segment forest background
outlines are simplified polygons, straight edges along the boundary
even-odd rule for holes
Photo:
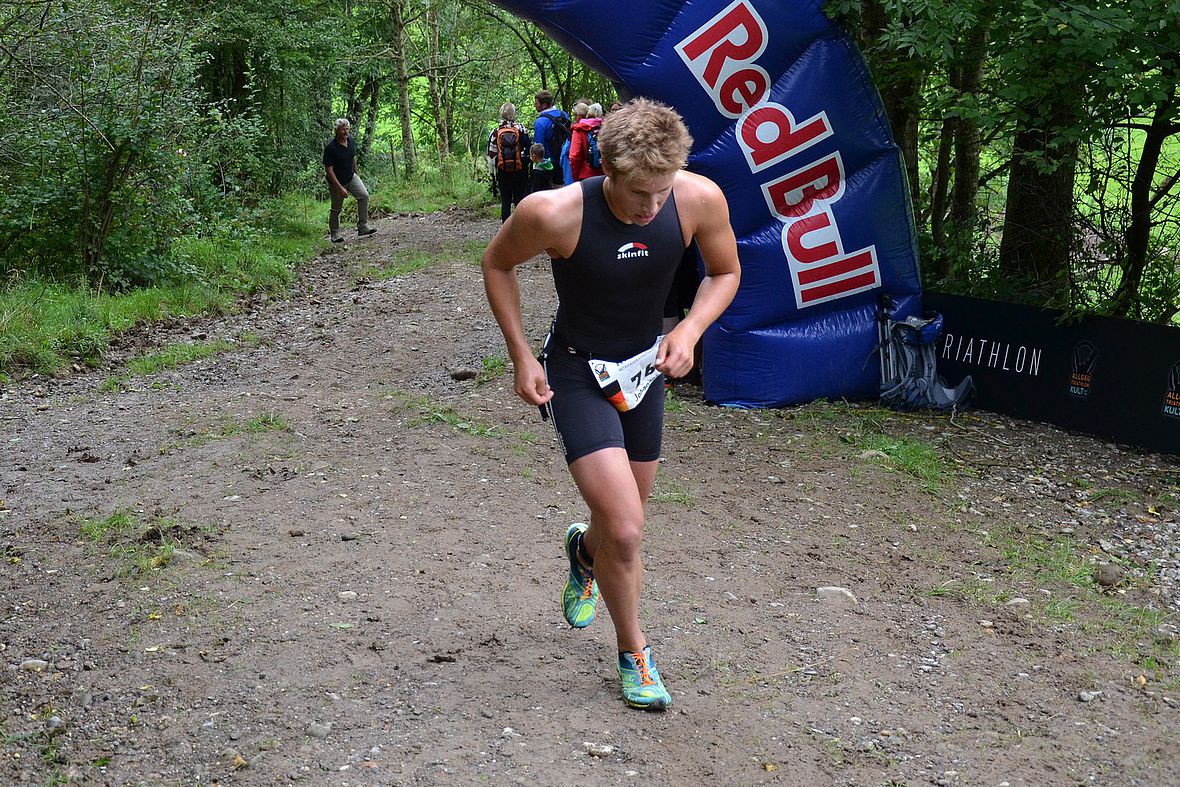
[[[141,0],[0,0],[0,378],[97,364],[113,336],[138,324],[175,316],[232,310],[244,295],[287,288],[296,266],[324,245],[327,194],[319,158],[336,116],[350,117],[374,212],[435,210],[454,205],[486,210],[491,200],[484,148],[501,102],[512,101],[531,125],[533,91],[547,87],[564,108],[581,95],[609,104],[615,88],[563,52],[535,27],[482,0],[410,0],[145,2]],[[944,291],[1180,325],[1180,102],[1180,0],[830,0],[826,10],[848,30],[864,52],[904,157],[918,226],[925,287]]]

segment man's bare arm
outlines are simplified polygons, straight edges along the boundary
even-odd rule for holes
[[[552,397],[543,369],[534,357],[523,327],[520,294],[515,267],[543,252],[561,253],[560,244],[552,241],[568,233],[568,215],[572,212],[580,220],[580,207],[571,205],[570,195],[554,191],[537,193],[523,200],[486,249],[481,262],[486,294],[494,316],[504,337],[508,352],[514,366],[514,385],[516,393],[529,404],[542,405]]]
[[[341,196],[348,194],[347,191],[340,184],[335,174],[333,165],[326,165],[325,167],[328,179],[331,184]]]
[[[705,269],[705,277],[700,284],[691,308],[685,317],[662,342],[656,364],[659,370],[672,377],[681,377],[692,369],[696,344],[707,327],[713,323],[731,303],[740,282],[740,269],[734,232],[730,224],[728,206],[719,187],[707,179],[686,173],[686,217],[690,222]]]

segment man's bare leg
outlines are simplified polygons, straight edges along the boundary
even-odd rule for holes
[[[580,458],[570,465],[570,471],[591,511],[590,524],[582,542],[593,561],[594,575],[615,627],[619,651],[639,651],[647,644],[637,619],[642,585],[641,547],[643,538],[645,505],[654,481],[658,462],[630,462],[622,448],[608,448]]]
[[[642,588],[642,547],[645,505],[656,475],[657,462],[630,462],[622,448],[612,448],[593,453],[572,463],[570,469],[591,511],[591,522],[583,537],[583,546],[592,558],[594,575],[614,623],[619,654],[617,667],[623,696],[628,705],[648,711],[662,711],[669,707],[673,699],[664,686],[639,623],[639,604]]]

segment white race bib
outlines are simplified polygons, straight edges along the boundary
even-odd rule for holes
[[[632,410],[638,406],[655,380],[661,375],[654,365],[664,335],[657,337],[653,345],[646,350],[624,361],[614,362],[594,358],[588,361],[593,374],[604,394],[614,407],[621,412]]]

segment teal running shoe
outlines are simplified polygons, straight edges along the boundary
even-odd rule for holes
[[[587,529],[587,524],[575,523],[569,526],[565,538],[565,550],[570,565],[569,574],[562,593],[562,604],[564,616],[568,624],[574,628],[583,628],[589,626],[595,616],[599,593],[592,569],[584,566],[577,554],[580,537]]]
[[[628,706],[650,711],[664,711],[672,704],[672,698],[664,686],[660,675],[652,658],[650,646],[646,646],[641,652],[619,652],[617,669],[621,680],[623,697]]]

